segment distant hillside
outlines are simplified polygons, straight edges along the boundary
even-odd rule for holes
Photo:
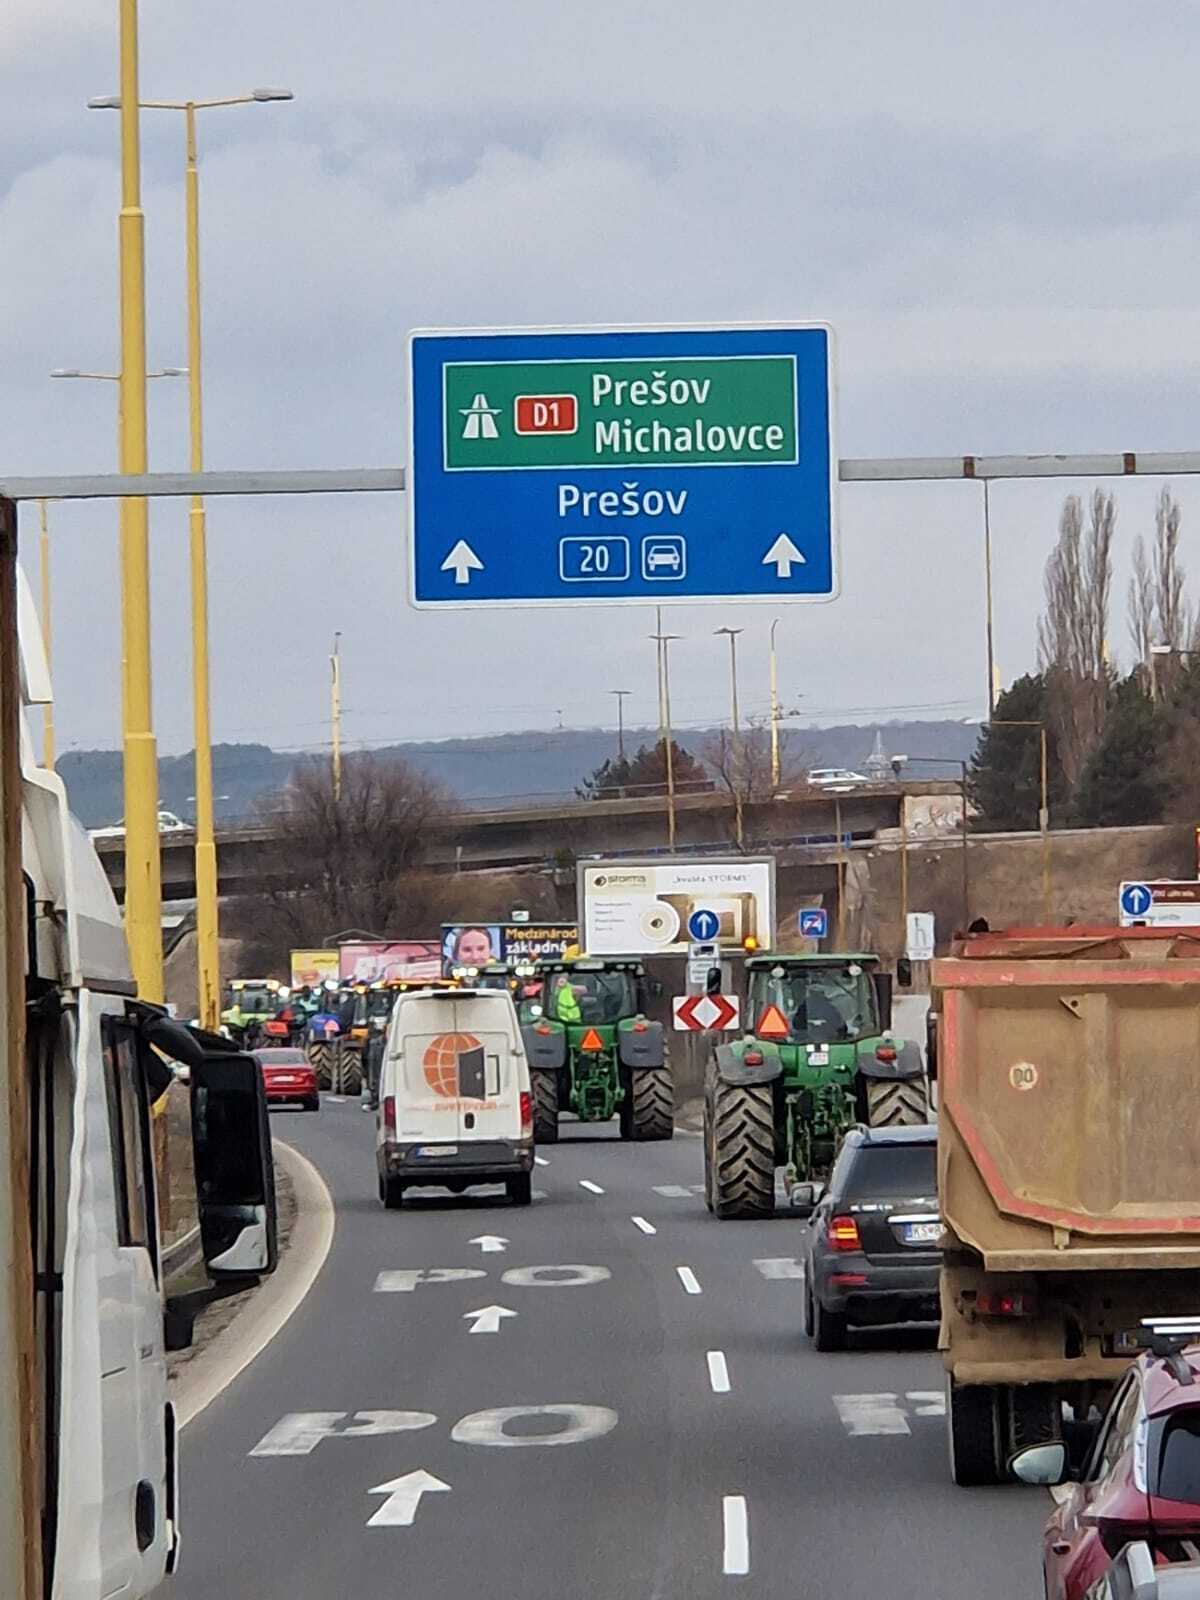
[[[581,780],[616,752],[616,733],[605,729],[568,729],[385,746],[374,753],[402,758],[440,780],[468,805],[526,797],[533,801],[571,795]],[[971,756],[978,736],[978,725],[946,720],[807,729],[787,736],[788,756],[809,766],[844,766],[863,770],[879,732],[885,753],[945,759],[948,765],[914,761],[911,776],[956,776],[958,761]],[[320,758],[272,749],[262,744],[224,744],[213,747],[217,819],[228,823],[251,815],[256,798],[283,787],[297,764]],[[61,756],[57,766],[67,785],[73,809],[88,827],[116,822],[122,815],[121,756],[119,751],[71,751]],[[191,755],[159,759],[160,804],[189,821],[194,815],[194,762]],[[676,737],[687,748],[698,755],[717,730],[686,730]],[[654,729],[626,730],[627,751],[655,741]]]

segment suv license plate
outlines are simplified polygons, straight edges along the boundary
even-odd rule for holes
[[[903,1225],[903,1239],[906,1244],[931,1244],[939,1242],[942,1230],[941,1221],[929,1222],[908,1223]]]
[[[419,1146],[416,1152],[418,1157],[427,1158],[437,1158],[457,1155],[457,1145],[440,1145],[436,1146]]]

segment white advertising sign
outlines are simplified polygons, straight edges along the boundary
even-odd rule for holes
[[[774,938],[774,861],[770,858],[735,857],[724,859],[648,861],[598,860],[578,863],[578,882],[583,946],[588,955],[640,954],[645,955],[686,954],[691,940],[702,938],[727,947],[739,947],[750,936],[763,948],[770,948]]]
[[[913,912],[907,914],[906,947],[906,957],[912,961],[930,961],[934,959],[935,949],[935,919],[933,913]]]

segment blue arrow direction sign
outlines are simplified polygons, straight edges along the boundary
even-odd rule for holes
[[[1133,918],[1143,918],[1153,903],[1153,895],[1148,885],[1139,881],[1121,884],[1119,900],[1121,913]]]
[[[709,942],[716,938],[721,924],[716,913],[709,909],[699,908],[691,913],[688,920],[688,931],[693,940],[699,942]]]
[[[799,929],[801,936],[821,940],[826,939],[828,932],[828,912],[823,908],[810,908],[799,911]]]
[[[410,455],[408,480],[410,601],[419,608],[645,602],[829,600],[837,594],[836,459],[833,423],[833,336],[825,325],[415,332],[409,342]]]

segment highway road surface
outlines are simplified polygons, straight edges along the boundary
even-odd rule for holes
[[[666,1144],[622,1145],[609,1127],[564,1127],[565,1141],[542,1150],[532,1208],[512,1209],[498,1190],[457,1198],[433,1190],[389,1214],[376,1201],[372,1121],[353,1103],[326,1102],[319,1116],[276,1112],[274,1128],[318,1165],[336,1202],[336,1235],[325,1267],[302,1307],[258,1360],[183,1433],[183,1547],[177,1600],[368,1600],[399,1595],[500,1600],[703,1600],[736,1592],[808,1600],[1016,1600],[1041,1594],[1036,1539],[1050,1502],[1029,1489],[958,1491],[947,1480],[941,1369],[928,1334],[892,1331],[859,1336],[845,1354],[819,1356],[802,1335],[797,1239],[804,1224],[785,1213],[768,1223],[717,1223],[703,1207],[701,1141],[685,1134]]]

